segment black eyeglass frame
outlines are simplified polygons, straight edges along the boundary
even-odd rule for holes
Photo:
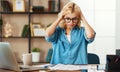
[[[76,17],[72,18],[66,17],[68,18],[64,18],[64,20],[66,23],[70,23],[72,20],[73,23],[77,23],[79,19]]]

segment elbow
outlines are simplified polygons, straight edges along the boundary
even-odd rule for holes
[[[49,29],[48,27],[45,31],[45,35],[46,37],[50,37],[52,33],[53,32],[49,30]]]
[[[50,29],[46,29],[45,34],[46,37],[49,37],[53,35],[55,31],[54,31]]]
[[[47,32],[45,32],[45,36],[48,37],[51,35]]]
[[[47,37],[51,36],[49,34],[49,30],[47,28],[45,31],[45,36]]]
[[[53,34],[51,32],[47,31],[46,30],[45,35],[47,37],[49,37]]]
[[[95,35],[95,33],[89,33],[91,34],[87,34],[87,38],[89,39],[94,37]]]

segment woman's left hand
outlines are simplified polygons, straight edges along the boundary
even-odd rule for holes
[[[79,8],[81,19],[83,21],[85,19],[83,14],[80,8],[79,6]]]

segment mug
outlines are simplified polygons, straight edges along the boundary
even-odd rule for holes
[[[32,54],[28,53],[27,54],[23,54],[22,57],[23,65],[28,65],[26,66],[32,65]]]

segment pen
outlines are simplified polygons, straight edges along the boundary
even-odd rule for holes
[[[46,68],[47,68],[55,66],[56,65],[50,64],[52,65],[47,65],[43,67]]]

